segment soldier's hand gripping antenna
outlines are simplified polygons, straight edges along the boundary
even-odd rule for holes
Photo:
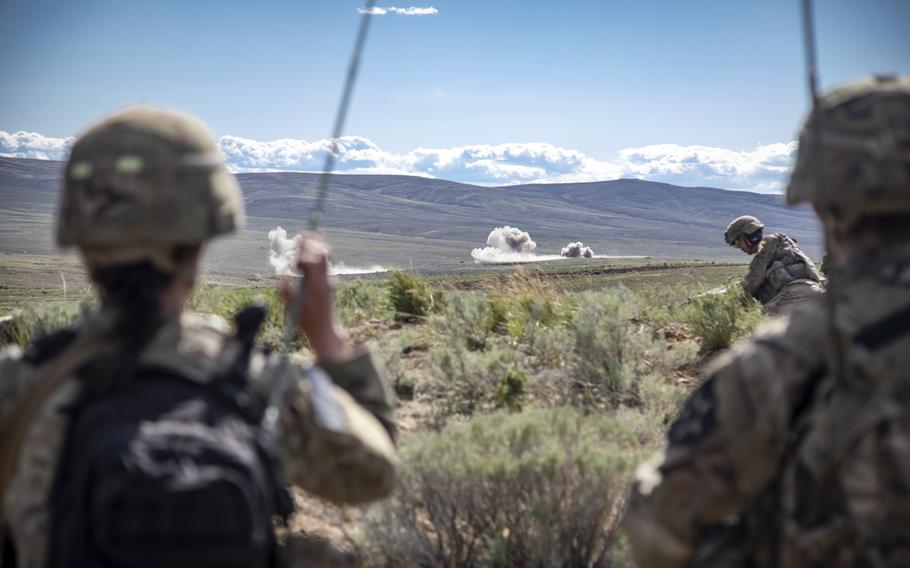
[[[325,201],[331,181],[331,175],[334,169],[339,140],[342,135],[350,104],[373,11],[375,0],[366,0],[362,13],[360,25],[348,68],[339,105],[336,113],[330,145],[319,180],[315,203],[309,217],[309,230],[318,231],[323,221]],[[291,345],[298,323],[297,319],[303,303],[304,281],[302,276],[298,288],[291,300],[285,323],[281,366],[271,386],[268,406],[263,419],[263,429],[273,433],[276,429],[291,349]],[[311,402],[314,421],[326,430],[343,433],[347,432],[347,424],[343,413],[332,393],[330,379],[318,369],[311,367],[306,371],[311,388]]]

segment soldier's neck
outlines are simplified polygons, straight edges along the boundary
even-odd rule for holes
[[[178,317],[182,312],[194,286],[195,281],[189,281],[183,278],[176,278],[166,290],[162,294],[160,298],[160,306],[162,315],[166,318]]]

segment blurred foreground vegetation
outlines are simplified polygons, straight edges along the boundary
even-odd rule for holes
[[[619,566],[630,564],[619,528],[628,480],[636,465],[661,443],[663,434],[685,396],[695,385],[709,355],[748,334],[762,318],[759,308],[733,285],[726,291],[688,299],[742,274],[743,267],[702,265],[681,269],[576,274],[522,268],[479,276],[423,278],[410,273],[392,273],[387,279],[344,283],[336,292],[337,315],[357,341],[373,341],[401,402],[401,486],[394,498],[354,517],[345,531],[345,545],[365,566]],[[272,288],[235,288],[201,284],[190,300],[189,309],[227,318],[254,300],[264,301],[271,312],[258,341],[265,347],[278,347],[281,339],[282,315],[277,293]],[[84,291],[77,300],[19,303],[3,328],[3,342],[24,344],[41,334],[72,321],[92,295]]]

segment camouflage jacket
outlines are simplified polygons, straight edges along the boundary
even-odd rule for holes
[[[395,481],[395,453],[391,437],[392,397],[369,351],[360,350],[350,361],[322,366],[335,383],[334,394],[347,418],[352,433],[349,439],[340,441],[320,432],[313,422],[309,402],[309,383],[300,364],[293,364],[288,367],[279,430],[279,456],[285,480],[318,496],[337,502],[359,503],[383,497],[392,491]],[[47,502],[67,424],[61,410],[77,395],[78,383],[73,376],[50,396],[29,426],[5,500],[5,514],[16,548],[20,567],[43,567],[48,527]],[[140,355],[142,364],[172,371],[190,380],[204,382],[220,375],[236,359],[236,341],[225,323],[218,318],[184,315],[164,325]],[[13,347],[0,352],[0,425],[13,412],[17,402],[35,378],[39,365],[28,355]],[[250,395],[265,401],[269,381],[279,367],[279,356],[254,351],[250,363]],[[79,327],[92,325],[90,316]]]
[[[799,281],[821,282],[823,278],[809,258],[802,252],[791,238],[783,234],[777,233],[764,238],[758,252],[753,257],[743,283],[745,290],[763,304],[767,305],[788,286]]]
[[[708,369],[706,381],[689,399],[669,432],[666,449],[637,472],[625,525],[640,566],[910,566],[910,334],[910,262],[902,267],[893,265],[867,266],[839,276],[831,300],[835,302],[833,331],[825,303],[816,300],[790,316],[776,320],[750,340],[719,357]]]

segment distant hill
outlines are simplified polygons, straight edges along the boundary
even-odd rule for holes
[[[681,187],[663,183],[626,179],[591,183],[523,185],[491,188],[412,176],[334,175],[327,204],[326,225],[339,256],[345,261],[390,263],[401,265],[435,266],[469,260],[470,249],[484,245],[487,234],[495,227],[510,224],[529,232],[538,244],[538,253],[553,253],[570,241],[582,240],[599,254],[630,254],[667,257],[746,260],[745,256],[725,245],[721,235],[730,219],[746,213],[759,217],[772,232],[785,232],[796,238],[812,257],[820,256],[822,241],[820,227],[809,208],[788,208],[779,196],[701,187]],[[250,225],[244,234],[218,246],[216,253],[228,269],[251,269],[248,254],[256,258],[256,271],[267,270],[262,247],[268,245],[263,232],[281,223],[291,231],[304,227],[308,211],[314,202],[318,173],[239,173]],[[30,241],[37,253],[50,249],[49,227],[61,181],[62,163],[0,157],[0,218],[1,252],[20,249]]]

